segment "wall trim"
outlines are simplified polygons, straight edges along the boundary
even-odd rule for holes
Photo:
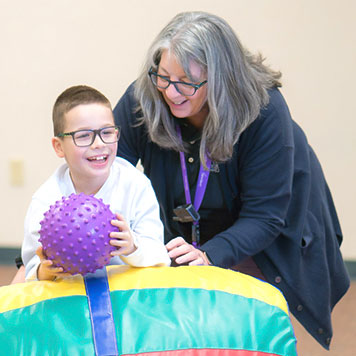
[[[12,248],[0,247],[0,265],[15,265],[15,258],[20,255],[21,251],[20,248]],[[356,280],[356,260],[345,260],[345,264],[351,278],[351,279]]]
[[[21,254],[21,250],[20,248],[16,248],[0,247],[0,265],[14,265],[15,267],[15,258]]]
[[[350,277],[352,280],[356,280],[356,260],[346,260],[344,261],[347,269],[349,273]]]

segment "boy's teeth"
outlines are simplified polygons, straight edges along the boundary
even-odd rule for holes
[[[96,157],[88,158],[91,160],[101,160],[105,159],[105,156],[100,156]]]

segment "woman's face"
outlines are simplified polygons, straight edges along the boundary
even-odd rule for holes
[[[192,124],[198,128],[202,128],[206,117],[208,113],[207,94],[207,83],[198,89],[193,96],[185,96],[181,94],[176,90],[175,86],[171,84],[168,88],[164,89],[157,88],[162,94],[164,99],[169,107],[172,114],[178,118],[188,118]],[[183,81],[188,83],[192,82],[187,76],[180,64],[176,60],[175,56],[170,54],[168,50],[164,50],[162,54],[158,69],[158,74],[168,77],[171,81]],[[193,60],[190,64],[190,71],[194,79],[194,84],[198,84],[206,79],[202,70]]]

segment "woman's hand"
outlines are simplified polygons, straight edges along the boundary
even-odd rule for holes
[[[114,245],[118,249],[110,253],[112,256],[129,255],[136,251],[137,248],[134,243],[134,239],[130,229],[124,218],[121,214],[116,214],[117,220],[112,220],[111,223],[114,226],[118,227],[119,232],[111,232],[110,235],[111,238],[110,243],[113,247]]]
[[[40,258],[40,264],[37,270],[37,276],[38,280],[54,280],[57,278],[62,278],[66,277],[71,276],[71,274],[63,272],[63,268],[61,267],[54,267],[53,265],[53,261],[49,260],[48,260],[43,251],[43,249],[41,245],[36,251],[37,256]]]
[[[166,244],[166,248],[168,252],[169,257],[173,260],[179,265],[183,264],[187,264],[192,266],[195,265],[211,265],[206,255],[204,252],[196,248],[192,245],[187,243],[182,237],[176,237],[170,241]]]

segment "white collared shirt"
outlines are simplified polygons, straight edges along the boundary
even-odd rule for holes
[[[95,194],[95,198],[101,198],[105,204],[109,204],[111,212],[122,214],[129,226],[134,236],[137,250],[129,256],[115,256],[110,260],[110,264],[126,264],[139,267],[162,265],[169,265],[170,261],[163,242],[163,226],[159,216],[159,206],[150,182],[148,178],[126,160],[116,157],[111,168],[109,177],[99,191]],[[24,227],[24,239],[22,247],[22,257],[26,270],[26,279],[32,279],[36,276],[36,272],[40,261],[35,252],[40,245],[39,238],[40,223],[49,207],[64,196],[68,196],[75,192],[67,164],[63,164],[55,172],[34,194],[26,215]]]

